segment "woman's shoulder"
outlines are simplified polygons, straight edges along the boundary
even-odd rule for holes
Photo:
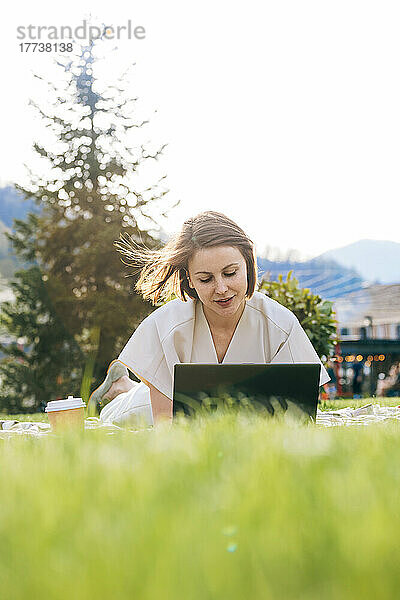
[[[287,333],[291,330],[293,324],[296,320],[296,317],[293,312],[276,301],[261,292],[255,291],[251,298],[247,302],[247,304],[253,311],[258,312],[259,316],[266,319]]]
[[[179,299],[175,299],[169,301],[165,304],[157,308],[147,317],[143,320],[140,326],[142,327],[151,326],[156,327],[160,334],[160,337],[165,338],[173,329],[190,321],[195,319],[195,300],[189,299],[185,302]]]

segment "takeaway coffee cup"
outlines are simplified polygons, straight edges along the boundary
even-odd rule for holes
[[[84,428],[84,410],[85,404],[82,400],[82,398],[75,398],[69,395],[67,399],[48,402],[45,411],[48,415],[49,420],[52,430],[57,431],[73,430],[82,431]]]

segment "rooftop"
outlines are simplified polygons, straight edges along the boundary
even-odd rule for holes
[[[360,327],[367,326],[373,323],[374,325],[387,324],[400,324],[400,284],[394,284],[386,285],[374,284],[337,299],[334,304],[334,308],[336,312],[336,316],[341,326]]]

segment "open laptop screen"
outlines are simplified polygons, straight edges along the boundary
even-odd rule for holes
[[[266,412],[272,415],[284,412],[292,413],[300,417],[303,415],[306,419],[315,421],[319,389],[320,365],[315,363],[295,364],[208,364],[181,363],[175,365],[174,376],[173,411],[174,416],[181,414],[188,416],[193,416],[200,411],[213,411],[220,407],[245,408],[255,411]]]

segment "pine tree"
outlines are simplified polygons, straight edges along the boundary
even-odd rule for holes
[[[94,379],[101,380],[110,361],[116,357],[140,320],[150,312],[151,307],[133,292],[135,277],[126,278],[126,269],[113,245],[122,231],[128,233],[134,240],[151,248],[158,247],[157,224],[151,214],[168,191],[162,187],[165,176],[141,192],[134,188],[133,178],[144,161],[157,160],[165,145],[150,153],[143,144],[133,147],[128,137],[130,133],[145,126],[147,121],[137,122],[134,109],[138,98],[129,98],[122,86],[123,75],[117,86],[104,84],[95,74],[96,61],[95,45],[84,46],[75,59],[57,63],[65,74],[64,82],[48,84],[54,96],[53,108],[43,108],[32,102],[44,123],[54,134],[57,143],[48,148],[38,143],[34,145],[36,151],[51,167],[45,175],[31,172],[29,186],[16,186],[28,198],[34,198],[41,210],[40,215],[15,223],[15,233],[10,237],[17,255],[27,260],[35,260],[39,270],[30,270],[28,274],[18,274],[20,286],[32,285],[32,296],[46,292],[48,308],[56,322],[58,335],[76,341],[82,355],[80,367],[94,363]],[[58,367],[56,379],[53,383],[53,395],[60,395],[55,381],[69,381],[62,377],[65,358],[56,344],[47,350]],[[38,367],[46,362],[46,357],[34,346],[38,335],[31,331],[32,355]],[[10,332],[18,329],[15,322],[17,315],[9,308],[8,325]],[[12,381],[10,362],[2,366],[3,380]],[[28,379],[28,393],[39,401],[33,383]],[[17,305],[23,301],[22,292],[17,290]],[[44,288],[40,288],[37,277],[40,271]],[[50,392],[50,380],[46,385],[46,398]],[[85,374],[91,380],[91,367]]]
[[[0,409],[5,410],[9,413],[18,413],[28,411],[35,411],[43,409],[48,401],[65,397],[69,394],[78,395],[81,387],[82,365],[84,357],[74,337],[66,330],[58,316],[54,313],[47,289],[42,280],[41,270],[36,265],[16,273],[16,281],[11,283],[16,302],[5,302],[2,306],[1,322],[16,339],[21,338],[25,339],[25,345],[16,341],[9,345],[2,345],[2,349],[6,356],[0,364],[0,376],[2,381],[0,400]]]

